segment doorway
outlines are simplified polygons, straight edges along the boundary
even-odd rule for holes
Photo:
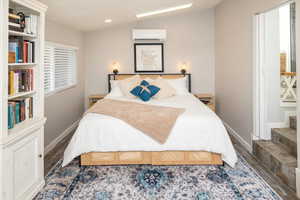
[[[253,139],[257,140],[261,139],[266,140],[271,140],[271,132],[273,128],[285,128],[289,127],[290,117],[296,116],[297,84],[296,59],[296,31],[295,24],[296,16],[295,2],[291,1],[278,7],[256,15],[255,14],[254,27],[255,31],[254,38],[254,60],[255,64],[254,71],[254,132]]]
[[[253,151],[254,156],[267,168],[276,176],[293,189],[296,190],[297,147],[297,85],[296,54],[296,4],[292,0],[282,5],[273,9],[255,15],[254,26],[254,95],[254,116]]]

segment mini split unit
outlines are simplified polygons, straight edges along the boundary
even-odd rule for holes
[[[167,37],[167,31],[162,29],[135,29],[131,32],[133,32],[133,40],[156,40],[165,41]]]

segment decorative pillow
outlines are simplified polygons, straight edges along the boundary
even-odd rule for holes
[[[121,80],[119,85],[122,92],[124,96],[128,97],[129,98],[136,98],[135,96],[131,94],[131,90],[136,87],[136,86],[140,84],[141,80],[139,75],[136,75],[132,77],[127,79]]]
[[[155,80],[154,80],[153,84],[160,88],[160,91],[152,98],[158,99],[162,99],[171,97],[176,95],[176,91],[166,80],[161,77],[160,77]]]
[[[185,76],[184,78],[174,79],[166,79],[166,80],[170,85],[171,86],[176,90],[176,95],[188,95],[189,93],[188,89],[187,88],[187,79]]]
[[[132,90],[131,89],[131,94],[132,94],[137,97],[138,97],[142,100],[146,102],[148,101],[161,90],[157,87],[153,85],[150,85],[148,81],[143,80],[140,85],[139,85]]]

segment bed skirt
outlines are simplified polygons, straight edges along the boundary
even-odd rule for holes
[[[85,166],[98,165],[126,165],[137,164],[160,165],[224,165],[220,154],[202,151],[163,151],[161,152],[94,152],[88,153],[81,155],[81,165]]]

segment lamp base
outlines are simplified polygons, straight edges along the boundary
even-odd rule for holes
[[[116,76],[119,72],[117,69],[114,69],[113,72]]]

